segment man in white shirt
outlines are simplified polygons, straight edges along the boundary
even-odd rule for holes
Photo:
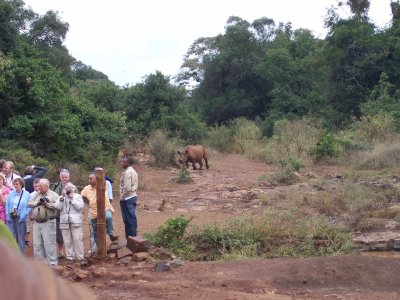
[[[11,161],[8,161],[4,162],[2,171],[3,173],[6,177],[6,186],[7,186],[11,189],[9,190],[14,190],[13,180],[17,178],[21,178],[22,177],[15,173],[14,172],[14,163]]]

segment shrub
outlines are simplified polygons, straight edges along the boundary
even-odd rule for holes
[[[366,169],[379,170],[385,168],[389,168],[398,166],[400,162],[400,144],[392,144],[392,145],[385,146],[379,148],[364,156],[358,164],[359,169]]]
[[[296,163],[294,165],[286,160],[282,160],[278,162],[278,168],[272,178],[272,183],[276,185],[281,184],[290,185],[298,181],[299,177],[296,173],[296,168],[300,168],[300,164],[296,159]]]
[[[159,247],[164,247],[171,250],[177,254],[184,255],[190,250],[190,245],[185,241],[184,237],[186,230],[194,217],[187,218],[182,215],[175,218],[171,218],[166,221],[164,226],[160,226],[155,233],[145,233],[144,237],[148,239],[154,246]]]
[[[195,251],[199,251],[198,259],[206,260],[248,258],[264,256],[269,257],[286,256],[305,257],[319,255],[333,255],[351,253],[354,249],[351,239],[351,233],[347,227],[342,227],[329,223],[328,218],[318,215],[303,215],[295,208],[270,211],[264,216],[258,217],[245,216],[229,220],[225,225],[207,225],[194,231],[188,238],[193,244]]]
[[[234,139],[234,130],[231,128],[224,125],[220,125],[222,126],[215,126],[211,127],[206,141],[206,144],[220,152],[228,152],[226,153],[234,152],[236,151],[236,147]]]
[[[258,146],[260,142],[262,137],[262,133],[260,128],[256,125],[254,121],[251,121],[244,118],[237,118],[232,121],[231,125],[234,131],[235,141],[238,147],[240,152],[245,154],[253,148]]]
[[[177,175],[176,182],[179,183],[183,184],[184,183],[188,183],[193,181],[190,175],[190,172],[185,168],[181,168],[178,173]]]
[[[333,133],[327,132],[322,135],[318,141],[315,146],[311,151],[312,155],[314,156],[317,161],[320,161],[327,158],[333,158],[338,157],[341,151],[340,141],[339,140]]]
[[[321,131],[318,124],[309,119],[305,118],[291,121],[283,120],[275,121],[273,140],[275,140],[274,147],[275,145],[274,156],[279,160],[291,158],[307,162],[309,153],[312,147],[318,140]]]
[[[396,132],[396,123],[393,117],[385,115],[379,114],[381,115],[367,116],[363,116],[358,120],[354,122],[351,129],[353,132],[353,139],[357,142],[368,145],[387,142],[391,142],[397,137]]]
[[[160,130],[157,130],[152,133],[148,139],[146,148],[149,154],[153,155],[154,161],[154,165],[157,167],[163,168],[169,165],[176,165],[176,152],[179,147],[180,143],[177,139],[172,138],[168,138],[166,133]]]

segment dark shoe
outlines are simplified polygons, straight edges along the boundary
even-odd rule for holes
[[[112,242],[113,241],[114,241],[118,239],[120,237],[117,235],[112,234],[110,235],[109,236]]]

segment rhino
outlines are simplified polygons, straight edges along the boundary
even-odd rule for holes
[[[189,145],[180,149],[176,152],[179,154],[179,163],[186,166],[186,168],[188,168],[190,163],[192,164],[193,170],[197,169],[196,164],[197,162],[200,166],[200,170],[201,168],[202,170],[203,164],[202,160],[204,159],[205,163],[207,169],[209,169],[208,159],[207,154],[207,150],[201,145]]]

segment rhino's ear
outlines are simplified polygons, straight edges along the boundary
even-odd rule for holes
[[[176,152],[179,154],[181,154],[179,150]]]
[[[185,152],[187,153],[185,154],[188,154],[189,150],[187,148]]]

